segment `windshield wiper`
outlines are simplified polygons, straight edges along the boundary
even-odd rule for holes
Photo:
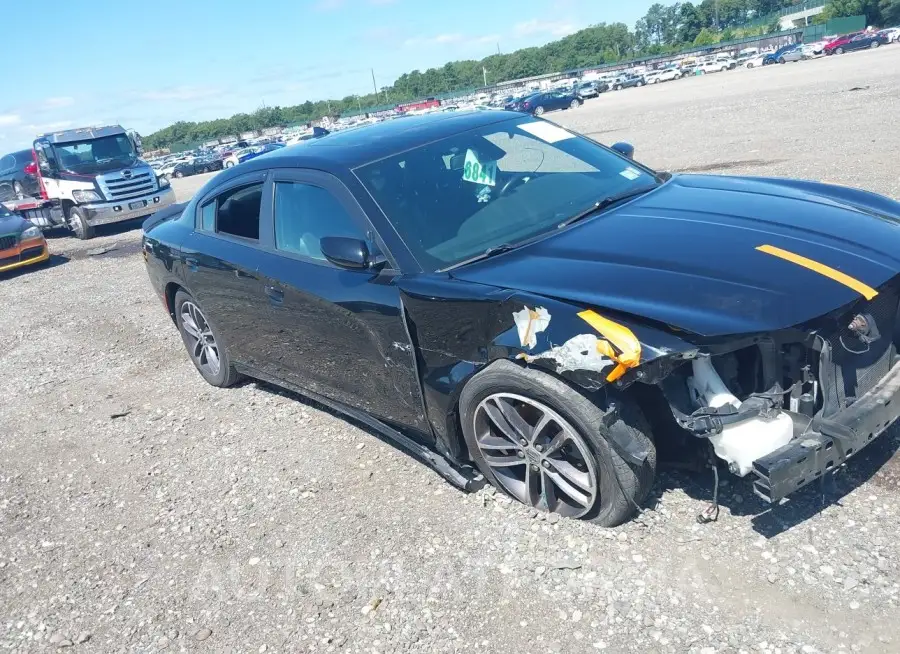
[[[487,248],[480,257],[487,258],[510,251],[520,246],[508,243],[505,243]]]
[[[617,203],[646,193],[658,187],[658,184],[654,184],[631,189],[605,197],[584,210],[559,223],[558,228],[560,229],[582,220],[595,213],[603,210]]]

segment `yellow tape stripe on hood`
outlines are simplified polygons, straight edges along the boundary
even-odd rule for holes
[[[597,349],[599,353],[613,360],[618,364],[607,376],[607,381],[612,382],[620,378],[630,368],[636,367],[640,364],[641,348],[640,342],[631,330],[620,324],[605,318],[592,310],[586,310],[576,314],[608,340],[597,342]]]
[[[770,245],[762,245],[755,248],[759,251],[775,256],[813,271],[831,279],[861,294],[868,300],[872,300],[879,293],[874,289],[854,278],[826,265],[786,250]]]

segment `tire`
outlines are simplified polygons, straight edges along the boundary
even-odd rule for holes
[[[626,397],[617,397],[618,418],[610,425],[606,425],[603,401],[592,400],[562,380],[536,368],[523,368],[501,359],[473,377],[462,390],[459,406],[461,426],[471,459],[488,480],[500,490],[538,510],[555,512],[567,517],[579,518],[607,527],[617,526],[628,520],[647,496],[652,486],[656,467],[656,453],[647,421],[636,404]],[[567,461],[573,461],[567,467],[592,483],[593,493],[587,493],[588,501],[555,502],[555,506],[546,506],[544,493],[531,493],[533,501],[525,503],[525,475],[541,472],[539,478],[530,477],[537,483],[548,479],[542,469],[554,470],[554,464],[549,464],[549,443],[539,448],[538,441],[552,441],[550,427],[556,422],[559,432],[575,435],[563,451]],[[497,436],[488,419],[488,406],[500,407],[499,400],[526,422],[519,410],[537,415],[553,416],[531,445],[521,446]],[[613,433],[626,440],[633,439],[649,451],[642,465],[634,467],[622,458],[609,439]],[[479,443],[479,434],[483,442],[490,439],[487,452],[501,451],[500,457],[514,462],[511,466],[491,467]],[[558,493],[551,494],[554,498],[567,497]],[[563,429],[560,418],[569,429]],[[537,410],[531,402],[543,408]],[[523,480],[515,480],[521,473]],[[515,459],[524,459],[520,465]]]
[[[576,99],[575,99],[570,103],[569,108],[573,109],[577,109],[580,105],[580,102]]]
[[[194,298],[184,290],[179,290],[174,297],[174,307],[177,326],[190,358],[201,375],[208,383],[216,387],[225,388],[233,385],[241,379],[231,363],[227,351],[218,335],[217,331],[207,319]],[[194,331],[188,321],[198,327],[201,334],[209,333],[209,338],[204,337],[204,343],[214,349],[218,358],[218,367],[210,365],[212,358],[208,356],[209,348],[198,344],[198,339],[191,335]],[[196,318],[198,314],[205,324],[205,328]],[[196,309],[195,313],[188,305]]]
[[[19,181],[14,181],[13,185],[13,189],[14,199],[20,200],[25,199],[26,196],[24,190],[24,188]]]
[[[640,81],[639,81],[634,85],[639,88],[640,87],[644,85],[644,83]]]
[[[174,177],[179,179],[184,177],[184,173],[183,172],[179,170],[174,172]]]
[[[230,168],[234,166],[234,163],[230,161],[226,161],[223,165],[224,168]]]
[[[544,111],[545,111],[543,106],[539,106],[535,108],[534,113],[535,116],[539,116],[543,115]]]
[[[746,67],[747,69],[751,69],[755,67],[754,66],[752,63],[748,63]]]
[[[786,64],[786,59],[785,61],[784,57],[780,57],[782,58],[779,58],[778,63],[783,65]]]
[[[876,40],[871,43],[870,48],[873,49],[877,48],[880,46],[880,42]]]
[[[67,223],[74,236],[81,240],[88,240],[94,237],[94,227],[88,224],[82,212],[78,207],[73,206],[68,209],[67,216]]]
[[[841,47],[839,47],[834,50],[835,54],[840,55],[841,55],[844,53],[844,49]]]

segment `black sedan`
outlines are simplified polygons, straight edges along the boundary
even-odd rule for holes
[[[0,156],[0,200],[6,200],[23,199],[27,197],[36,197],[40,195],[40,188],[37,176],[37,166],[31,149],[27,149]]]
[[[533,94],[507,105],[507,110],[528,113],[538,117],[548,111],[576,108],[583,102],[575,91],[558,90]]]
[[[300,392],[375,428],[461,488],[471,488],[476,469],[506,494],[539,510],[613,526],[627,520],[652,489],[658,443],[701,442],[736,475],[753,475],[755,492],[772,503],[834,469],[865,446],[900,415],[900,371],[897,316],[900,299],[900,203],[868,192],[807,181],[657,173],[634,161],[626,144],[607,147],[543,120],[507,111],[423,115],[337,133],[260,157],[214,177],[186,206],[170,207],[144,223],[143,247],[149,277],[199,373],[212,385],[226,387],[249,375]]]

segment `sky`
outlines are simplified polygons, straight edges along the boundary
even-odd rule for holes
[[[455,59],[480,59],[492,53],[543,44],[599,22],[624,22],[632,27],[654,0],[189,0],[155,0],[148,2],[101,0],[18,2],[5,3],[0,30],[0,48],[7,63],[0,88],[0,154],[29,146],[35,134],[74,127],[117,123],[146,135],[179,120],[194,121],[221,118],[267,106],[289,106],[307,101],[372,92],[372,68],[379,86],[388,85],[404,72],[438,66]]]

